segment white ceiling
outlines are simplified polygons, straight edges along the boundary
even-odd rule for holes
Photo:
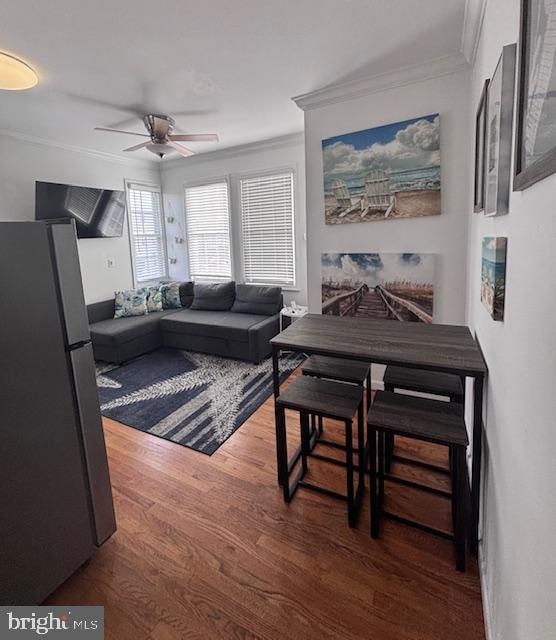
[[[22,57],[38,71],[41,81],[37,88],[22,92],[0,91],[0,128],[57,142],[115,154],[140,140],[134,137],[92,131],[95,126],[123,128],[143,132],[143,126],[132,111],[175,114],[179,130],[190,132],[218,132],[220,144],[190,143],[191,148],[202,152],[284,135],[302,130],[303,116],[290,97],[345,80],[375,74],[454,53],[460,50],[465,0],[157,0],[2,0],[0,7],[0,49]],[[144,150],[133,155],[153,160],[157,158]]]

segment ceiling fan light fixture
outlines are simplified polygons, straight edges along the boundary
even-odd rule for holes
[[[29,65],[16,57],[4,52],[0,52],[0,89],[14,91],[28,89],[38,85],[38,75]]]
[[[146,148],[152,153],[156,155],[162,159],[170,150],[166,144],[160,143],[149,143]]]

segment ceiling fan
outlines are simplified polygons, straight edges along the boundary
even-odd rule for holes
[[[177,143],[183,141],[197,142],[206,141],[218,141],[218,136],[215,134],[173,134],[175,123],[174,119],[168,115],[152,114],[148,114],[143,117],[143,122],[149,134],[139,133],[117,129],[99,127],[95,127],[95,130],[132,135],[150,138],[149,140],[125,149],[126,152],[132,152],[145,148],[154,154],[162,158],[171,151],[175,151],[184,157],[192,156],[194,152],[186,147]]]

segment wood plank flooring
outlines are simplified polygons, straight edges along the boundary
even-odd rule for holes
[[[211,457],[105,419],[104,422],[119,530],[88,563],[49,598],[49,604],[103,604],[107,640],[248,639],[289,640],[333,639],[358,640],[484,640],[479,581],[475,559],[469,557],[467,574],[455,572],[452,543],[385,520],[379,541],[369,538],[368,492],[357,529],[348,529],[345,504],[300,488],[290,505],[285,505],[276,483],[273,404],[272,397]],[[386,487],[389,507],[436,526],[451,527],[447,500],[393,485]],[[311,474],[337,489],[343,489],[342,469],[310,459]],[[446,459],[441,449],[428,446],[412,447],[399,442],[404,455],[418,455],[436,462]],[[341,438],[337,425],[325,421],[327,437]],[[435,486],[444,486],[445,477],[427,478]],[[420,471],[408,467],[405,474],[418,478]],[[292,446],[296,422],[290,415]]]

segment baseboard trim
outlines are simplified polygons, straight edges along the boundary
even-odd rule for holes
[[[495,640],[493,628],[490,603],[486,581],[486,573],[484,569],[483,555],[482,551],[483,547],[483,542],[479,540],[478,559],[478,564],[480,579],[483,613],[486,640]]]

